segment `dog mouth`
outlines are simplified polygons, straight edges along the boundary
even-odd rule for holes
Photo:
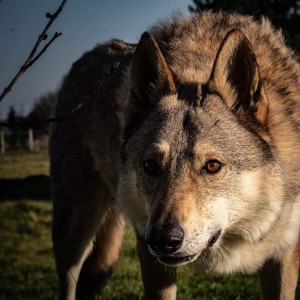
[[[187,264],[195,260],[198,256],[198,254],[192,254],[194,255],[182,256],[172,256],[168,255],[164,256],[159,256],[157,257],[159,261],[163,264],[170,266],[175,266]]]

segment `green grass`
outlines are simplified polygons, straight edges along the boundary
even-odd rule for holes
[[[51,219],[52,205],[49,200],[38,200],[26,199],[18,200],[12,198],[0,203],[0,239],[1,243],[0,252],[0,300],[9,299],[13,300],[24,299],[55,299],[57,295],[57,280],[51,242]],[[259,291],[256,276],[237,276],[233,277],[213,276],[191,270],[185,267],[178,270],[178,299],[186,300],[193,299],[221,300],[225,299],[259,299]],[[141,299],[143,291],[138,261],[135,248],[135,237],[132,228],[128,226],[124,240],[121,256],[112,276],[102,295],[99,299],[109,300],[126,299]],[[48,176],[48,163],[46,153],[34,154],[19,154],[0,155],[0,179],[17,179],[40,174]]]
[[[17,152],[9,153],[5,155],[0,155],[0,179],[22,179],[29,176],[36,175],[49,175],[49,164],[48,155],[46,151],[41,152],[33,152],[29,153]]]
[[[0,238],[1,242],[0,259],[1,270],[0,277],[0,299],[55,299],[55,291],[57,288],[57,283],[52,252],[52,247],[50,237],[51,209],[51,204],[44,202],[23,201],[0,203],[0,217],[1,221],[0,230]]]

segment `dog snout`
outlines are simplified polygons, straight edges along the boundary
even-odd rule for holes
[[[179,225],[175,224],[167,224],[161,227],[155,226],[151,226],[148,230],[146,234],[146,242],[151,249],[152,250],[157,253],[169,254],[174,252],[178,250],[182,246],[184,238],[184,231]]]

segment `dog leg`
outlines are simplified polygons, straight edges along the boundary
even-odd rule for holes
[[[176,300],[176,268],[169,267],[161,264],[149,251],[144,239],[137,235],[137,248],[141,266],[142,276],[144,286],[145,300]]]
[[[95,177],[94,180],[89,182],[89,185],[85,185],[85,182],[76,185],[72,185],[68,192],[64,189],[56,190],[54,202],[53,225],[53,239],[55,256],[59,278],[60,292],[60,299],[72,300],[76,300],[76,291],[80,273],[85,260],[92,252],[95,239],[100,227],[105,221],[108,215],[108,211],[112,206],[112,198],[109,193],[107,187],[101,182],[100,178]]]
[[[296,247],[288,250],[284,255],[281,261],[270,260],[266,262],[262,269],[259,272],[259,277],[261,289],[261,295],[262,299],[267,300],[293,300],[295,296],[295,292],[297,285],[298,276],[299,270],[299,266],[300,244]]]
[[[92,250],[92,246],[93,238],[92,234],[87,234],[85,237],[78,232],[79,228],[75,229],[73,226],[74,231],[67,234],[63,234],[68,230],[65,230],[55,234],[53,239],[54,243],[54,249],[56,260],[58,274],[59,278],[60,292],[60,300],[76,300],[76,288],[80,272],[83,264],[86,258]]]
[[[95,241],[94,240],[93,250],[90,256],[88,256],[82,268],[77,287],[77,295],[78,299],[93,299],[93,296],[103,288],[107,280],[111,274],[112,268],[119,256],[119,251],[121,246],[125,223],[119,209],[114,204],[108,211],[105,221],[100,227],[97,233]]]

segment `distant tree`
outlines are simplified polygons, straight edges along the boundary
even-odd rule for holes
[[[54,114],[54,108],[57,98],[57,94],[56,92],[52,92],[42,96],[36,101],[27,117],[27,121],[30,122],[37,122],[52,118]],[[50,123],[46,123],[46,124],[39,125],[39,131],[41,134],[48,133],[50,125]]]
[[[24,132],[25,131],[20,128],[16,127],[12,127],[8,129],[7,134],[7,143],[11,149],[18,149],[24,147],[25,143],[26,143],[26,139],[24,139]],[[20,114],[17,113],[16,109],[12,106],[10,106],[7,114],[6,121],[7,122],[13,125],[21,122],[25,122],[26,118]]]
[[[21,114],[19,109],[19,114],[16,110],[14,106],[10,106],[7,114],[6,121],[12,124],[14,124],[26,121],[26,117],[23,116],[22,113]]]
[[[189,5],[189,10],[192,12],[198,12],[206,9],[217,10],[222,10],[230,12],[237,12],[254,16],[256,19],[263,15],[268,17],[276,27],[282,29],[288,43],[299,55],[300,51],[300,0],[233,0],[193,0],[193,5]]]
[[[12,106],[10,106],[9,109],[7,116],[7,122],[11,123],[15,123],[16,119],[16,111],[14,107]]]

